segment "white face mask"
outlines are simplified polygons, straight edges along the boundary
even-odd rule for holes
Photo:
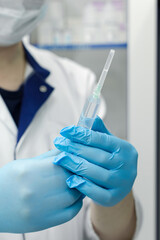
[[[44,4],[45,0],[0,0],[0,46],[8,46],[17,43],[22,40],[23,37],[31,32],[44,15],[45,13],[46,8],[46,4]]]

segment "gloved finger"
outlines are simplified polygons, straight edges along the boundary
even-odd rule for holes
[[[70,220],[76,216],[81,209],[83,204],[82,198],[81,197],[78,201],[71,206],[67,208],[63,209],[61,209],[61,211],[54,212],[56,211],[50,211],[48,215],[47,213],[46,221],[44,222],[43,223],[43,228],[42,226],[41,230],[48,228],[47,229],[54,226],[62,224]],[[36,229],[34,229],[34,224],[33,227],[32,231],[36,231]]]
[[[96,184],[105,188],[112,188],[117,186],[117,184],[120,185],[121,183],[120,184],[119,174],[117,173],[115,173],[119,171],[119,169],[114,170],[108,170],[96,165],[91,163],[80,157],[64,152],[55,157],[55,158],[53,163],[61,166],[76,174],[84,177],[90,180]]]
[[[49,151],[42,154],[38,156],[34,157],[34,159],[40,159],[38,160],[43,159],[56,156],[57,155],[60,153],[59,150],[55,149],[53,149]],[[32,157],[31,159],[33,159]]]
[[[33,161],[26,159],[22,161],[25,161],[25,166],[21,160],[22,164],[20,172],[23,172],[19,175],[23,178],[27,174],[34,174],[32,175],[37,177],[35,179],[36,181],[39,177],[43,178],[47,179],[45,180],[50,179],[53,177],[54,179],[55,170],[56,172],[57,177],[65,174],[66,177],[70,174],[68,170],[64,169],[61,168],[57,166],[53,166],[53,161],[56,156],[52,156],[52,157],[45,158],[40,160],[38,159],[33,159]],[[40,176],[39,173],[39,172],[41,172]],[[53,182],[52,184],[54,184]]]
[[[66,175],[66,177],[62,178],[62,176],[57,175],[56,178],[56,182],[54,176],[47,177],[49,178],[44,177],[44,178],[40,176],[40,178],[37,173],[36,176],[31,178],[33,180],[29,181],[28,180],[28,185],[32,185],[34,180],[34,185],[40,186],[40,189],[39,187],[35,188],[34,192],[30,191],[24,187],[22,192],[23,196],[25,196],[29,198],[34,198],[35,195],[37,199],[47,198],[49,195],[50,197],[54,196],[55,192],[57,194],[59,194],[64,191],[65,192],[66,192],[68,187],[67,186],[65,183],[65,181],[71,174]],[[25,179],[24,180],[25,182]]]
[[[64,137],[57,137],[54,141],[55,147],[57,147],[61,152],[64,151],[75,155],[83,158],[92,163],[105,168],[107,169],[111,169],[118,168],[122,163],[121,157],[119,155],[119,149],[116,150],[118,151],[111,153],[107,152],[101,149],[99,149],[85,145],[73,142],[70,140]]]
[[[95,184],[87,179],[82,178],[81,176],[73,175],[66,180],[67,185],[71,188],[75,188],[82,193],[92,199],[92,200],[100,205],[107,207],[110,207],[115,205],[123,199],[127,194],[128,193],[120,193],[122,192],[121,189],[115,188],[117,189],[105,189]]]
[[[70,220],[76,216],[81,209],[83,204],[83,197],[80,198],[80,199],[71,206],[61,210],[62,211],[57,211],[57,213],[53,212],[50,212],[48,219],[48,220],[50,224],[50,226],[53,226],[61,224],[66,222]]]
[[[112,135],[109,131],[105,126],[101,118],[97,115],[94,121],[92,128],[93,131],[97,131],[103,133],[105,133],[109,135]]]
[[[105,133],[96,132],[92,130],[87,129],[82,127],[76,126],[70,126],[61,130],[60,134],[64,137],[69,138],[71,141],[94,147],[102,149],[111,153],[117,151],[117,149],[119,149],[123,140],[121,140],[118,138],[114,136],[109,135]]]
[[[82,199],[82,193],[75,189],[68,189],[68,185],[67,188],[67,190],[59,193],[58,192],[54,192],[54,194],[51,193],[51,196],[50,193],[47,194],[44,199],[44,211],[49,213],[49,212],[56,208],[57,211],[63,208],[66,208],[71,206],[77,202],[81,197]],[[56,207],[55,204],[53,207],[53,203],[55,203],[56,203]]]

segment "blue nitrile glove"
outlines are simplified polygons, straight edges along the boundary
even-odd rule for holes
[[[86,195],[97,203],[103,206],[113,206],[122,200],[131,190],[137,174],[137,159],[138,155],[136,150],[131,144],[112,135],[108,131],[100,118],[96,118],[92,131],[81,127],[72,126],[62,129],[60,133],[64,137],[57,137],[54,142],[55,146],[62,152],[54,158],[54,164],[61,166],[76,174],[67,179],[67,183],[70,188],[75,188],[85,195]]]
[[[82,194],[75,189],[71,189],[67,186],[66,181],[71,174],[66,170],[60,167],[52,165],[55,153],[53,150],[35,158],[12,161],[0,169],[0,232],[23,233],[37,231],[52,227],[61,224],[70,220],[78,213],[82,206]]]

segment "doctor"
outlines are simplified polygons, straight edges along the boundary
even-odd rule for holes
[[[42,240],[67,240],[71,239],[78,240],[111,239],[116,240],[133,239],[136,223],[136,217],[134,199],[131,191],[137,173],[137,152],[131,144],[112,135],[106,128],[101,119],[97,116],[92,131],[71,125],[77,123],[82,108],[89,91],[94,87],[95,77],[91,71],[69,60],[60,58],[52,53],[43,50],[39,50],[21,41],[24,35],[31,32],[44,14],[45,4],[43,0],[32,1],[24,0],[0,0],[0,125],[0,240]],[[53,150],[53,139],[55,145],[61,152]],[[83,196],[88,196],[92,201],[89,200]],[[58,137],[60,131],[62,136]]]

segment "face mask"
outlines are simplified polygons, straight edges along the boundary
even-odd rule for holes
[[[8,46],[12,45],[21,41],[24,36],[29,34],[35,28],[37,24],[43,17],[46,11],[46,4],[44,4],[45,0],[0,0],[0,46]]]

